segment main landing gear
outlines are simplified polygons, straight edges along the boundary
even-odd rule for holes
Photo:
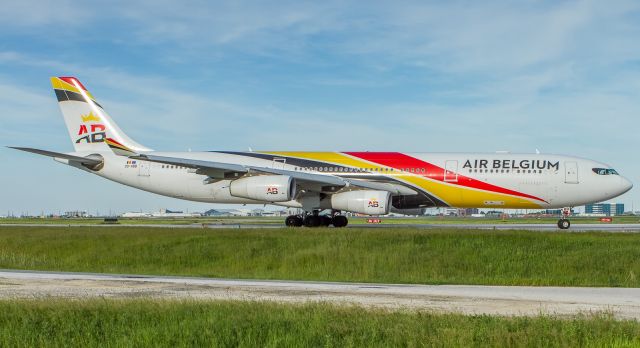
[[[299,227],[303,226],[308,227],[327,227],[331,225],[338,228],[347,226],[349,220],[345,216],[336,214],[326,215],[319,215],[319,211],[315,211],[311,214],[297,215],[292,215],[288,216],[285,220],[285,225],[289,227]]]
[[[560,229],[569,229],[570,225],[571,225],[569,220],[565,218],[563,218],[559,220],[557,224]]]
[[[562,211],[562,216],[558,222],[557,223],[558,228],[563,229],[569,229],[571,224],[568,218],[571,213],[571,209],[569,208],[563,208]]]

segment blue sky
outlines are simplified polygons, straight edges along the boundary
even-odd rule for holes
[[[254,149],[436,151],[497,151],[562,153],[608,162],[639,186],[640,162],[637,155],[640,101],[640,2],[624,1],[349,2],[342,1],[298,2],[117,1],[99,4],[60,0],[8,2],[0,12],[0,144],[70,151],[72,147],[48,80],[49,76],[77,76],[133,139],[156,150],[237,150]],[[42,158],[4,148],[0,150],[0,215],[77,210],[122,212],[163,208],[203,210],[213,206],[165,198],[115,184]],[[637,187],[619,200],[640,210],[640,195]]]

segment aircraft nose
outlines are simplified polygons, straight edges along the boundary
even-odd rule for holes
[[[620,194],[626,193],[628,191],[633,187],[633,185],[630,180],[629,180],[626,178],[621,176],[620,178],[621,184],[620,188],[621,186]]]

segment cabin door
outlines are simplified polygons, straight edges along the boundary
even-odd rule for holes
[[[565,163],[565,183],[570,184],[579,184],[578,169],[577,162],[572,161],[568,161],[566,162]]]

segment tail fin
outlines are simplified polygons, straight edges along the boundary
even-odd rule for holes
[[[51,81],[74,147],[76,152],[97,151],[110,151],[105,139],[113,140],[129,149],[138,152],[143,152],[152,150],[135,142],[122,131],[102,107],[95,100],[91,94],[76,77],[52,77]]]

